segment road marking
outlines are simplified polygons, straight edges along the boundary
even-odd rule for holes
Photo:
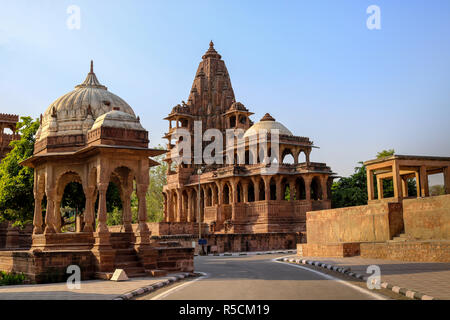
[[[183,283],[164,292],[151,298],[150,300],[160,300],[173,293],[181,289],[181,288],[191,284],[197,281],[202,280],[208,277],[210,275],[209,274],[202,272],[196,272],[203,275],[202,276],[193,280]]]
[[[287,265],[305,270],[315,273],[329,280],[333,280],[352,288],[358,291],[374,298],[378,300],[387,300],[386,298],[381,296],[381,295],[371,292],[368,291],[357,286],[347,282],[343,280],[332,276],[313,269],[310,269],[299,265],[287,263],[280,261],[275,260],[277,259],[272,259],[272,262],[275,262]]]

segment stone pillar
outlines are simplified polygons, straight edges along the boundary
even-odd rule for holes
[[[42,214],[42,209],[41,205],[43,196],[43,194],[38,192],[34,192],[34,209],[33,230],[33,234],[42,234],[43,230],[42,225],[43,225]]]
[[[307,166],[311,165],[310,164],[310,156],[311,150],[307,150],[305,153]]]
[[[182,190],[178,189],[176,191],[177,200],[176,213],[176,217],[175,221],[178,222],[182,221],[181,220],[182,212],[182,196],[181,191]]]
[[[429,196],[429,192],[428,177],[426,170],[426,166],[421,166],[420,169],[420,177],[421,195],[423,197],[427,197]]]
[[[403,177],[401,177],[402,183],[402,194],[404,198],[407,198],[408,196],[408,183],[407,178]]]
[[[328,190],[327,183],[328,177],[326,176],[322,176],[321,179],[321,188],[322,200],[328,200]]]
[[[136,193],[137,193],[138,203],[138,229],[137,231],[141,233],[148,232],[147,219],[146,192],[147,194],[148,184],[137,184]]]
[[[222,214],[223,196],[223,187],[222,183],[216,183],[217,188],[218,204],[216,214],[216,221],[217,223],[222,221]]]
[[[132,221],[131,202],[132,186],[130,186],[125,190],[123,192],[123,200],[122,198],[123,204],[122,202],[123,210],[123,223],[124,231],[127,232],[133,232],[132,225]]]
[[[296,194],[295,185],[295,181],[294,179],[290,179],[289,182],[290,201],[294,201],[295,196]]]
[[[242,181],[243,193],[243,201],[244,203],[248,203],[248,197],[249,183],[245,181],[243,183]]]
[[[301,152],[301,150],[294,150],[293,154],[294,160],[294,164],[297,165],[299,163],[298,158],[299,160],[299,156]]]
[[[394,197],[400,200],[403,198],[402,192],[401,179],[399,171],[399,166],[397,162],[395,160],[394,163],[392,166],[393,181],[394,193]]]
[[[309,176],[307,176],[302,179],[304,179],[305,187],[305,200],[307,201],[311,201],[311,186],[312,178]]]
[[[252,179],[254,188],[254,196],[255,202],[258,201],[260,201],[260,179]]]
[[[419,172],[415,172],[416,188],[417,198],[420,198],[421,196],[421,187],[420,178],[420,174]]]
[[[367,185],[368,199],[369,201],[374,200],[374,194],[373,181],[374,183],[373,176],[373,172],[367,168],[366,170],[367,176]]]
[[[47,200],[47,205],[45,221],[46,226],[44,232],[46,234],[51,233],[55,233],[55,221],[54,204],[56,197],[56,191],[53,189],[48,189],[46,190]]]
[[[384,195],[383,181],[384,180],[378,177],[377,178],[377,186],[378,196],[378,200],[379,200],[383,199]]]
[[[106,197],[107,187],[108,189],[108,183],[99,183],[98,186],[99,195],[98,212],[98,218],[97,233],[109,233],[106,223],[107,219]]]
[[[213,206],[217,205],[218,201],[217,197],[218,197],[217,189],[215,185],[214,184],[211,188],[212,192],[212,204]]]
[[[276,187],[276,200],[280,201],[283,200],[283,192],[281,183],[282,181],[282,176],[277,176],[275,177]]]
[[[450,194],[450,167],[445,167],[443,172],[444,176],[444,182],[445,192],[446,194]]]
[[[231,179],[232,193],[232,197],[231,201],[232,205],[232,221],[235,221],[236,217],[236,205],[238,198],[237,181],[233,179],[232,181]]]
[[[54,209],[55,217],[55,232],[57,233],[61,233],[61,207],[60,209],[61,203],[61,199],[55,201]]]
[[[271,200],[270,199],[270,176],[263,176],[264,186],[265,201]]]
[[[84,220],[85,224],[84,225],[83,232],[93,232],[94,230],[94,216],[95,194],[95,187],[89,187],[84,190],[85,194],[85,203]]]

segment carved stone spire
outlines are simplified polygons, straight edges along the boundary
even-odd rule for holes
[[[107,87],[100,84],[93,70],[93,60],[91,60],[90,67],[90,71],[87,76],[84,82],[83,83],[76,86],[74,87],[77,88],[92,87],[107,90]]]

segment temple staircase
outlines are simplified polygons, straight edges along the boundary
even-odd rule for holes
[[[116,250],[114,266],[115,269],[124,269],[128,277],[141,277],[148,276],[136,252],[133,247],[131,240],[132,234],[124,233],[111,233],[111,243],[112,247]]]

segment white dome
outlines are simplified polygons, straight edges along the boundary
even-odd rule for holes
[[[95,120],[105,113],[114,110],[119,110],[135,117],[133,110],[125,101],[116,95],[108,91],[106,87],[100,84],[93,70],[92,61],[91,64],[91,69],[83,83],[76,86],[74,90],[62,96],[53,102],[46,110],[42,117],[41,125],[37,134],[37,141],[49,136],[55,136],[81,134],[86,134],[91,128]]]
[[[292,132],[282,124],[280,122],[276,122],[274,118],[269,115],[271,114],[266,113],[266,114],[260,121],[256,123],[247,130],[244,135],[244,138],[247,137],[253,136],[258,134],[259,130],[267,130],[270,134],[270,130],[274,129],[279,130],[279,135],[284,135],[293,136]]]
[[[100,127],[117,128],[145,131],[145,130],[141,125],[138,119],[134,116],[130,114],[117,110],[113,110],[102,115],[96,119],[91,129],[92,130],[96,129]]]

